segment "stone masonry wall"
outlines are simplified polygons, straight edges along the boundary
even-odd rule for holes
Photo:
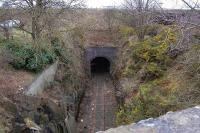
[[[118,127],[119,128],[110,129],[106,131],[98,132],[99,133],[200,133],[200,106],[195,106],[197,107],[190,108],[182,111],[174,112],[168,112],[167,114],[155,119],[151,118],[146,120],[143,120],[135,124],[135,123],[130,125]]]

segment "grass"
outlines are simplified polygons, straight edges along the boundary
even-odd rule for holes
[[[22,42],[26,43],[31,43],[32,41],[31,35],[25,32],[15,28],[11,30],[12,36],[14,40],[24,41]]]

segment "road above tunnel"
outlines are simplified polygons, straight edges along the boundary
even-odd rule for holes
[[[116,106],[117,105],[114,91],[114,87],[111,79],[109,75],[110,74],[95,74],[93,75],[92,75],[90,87],[86,92],[85,96],[81,105],[81,114],[79,120],[78,129],[78,133],[94,133],[98,131],[103,131],[112,127],[114,127],[115,116]]]

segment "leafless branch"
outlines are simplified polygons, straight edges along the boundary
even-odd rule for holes
[[[21,25],[18,26],[20,29],[32,35],[33,40],[38,39],[40,39],[41,35],[41,33],[44,29],[44,27],[48,24],[46,20],[45,22],[45,18],[52,19],[48,21],[54,21],[62,14],[67,10],[77,9],[78,8],[82,7],[84,0],[0,0],[7,3],[13,8],[14,8],[19,12],[25,13],[29,15],[30,19],[29,18],[30,22],[26,25],[30,25],[31,23],[31,29],[25,29],[25,23],[23,26]]]

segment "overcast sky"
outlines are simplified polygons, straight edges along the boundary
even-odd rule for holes
[[[123,3],[123,0],[86,0],[87,2],[87,6],[91,8],[99,8],[107,6],[118,6]],[[184,6],[182,2],[180,1],[182,0],[161,0],[161,3],[163,3],[163,8],[172,9],[183,8]]]
[[[100,8],[110,6],[117,6],[122,5],[122,4],[124,0],[85,0],[86,2],[87,7],[92,8]],[[185,5],[183,4],[182,0],[160,0],[162,4],[162,7],[168,9],[177,9],[184,8]],[[189,2],[194,2],[198,0],[196,0],[186,0]],[[1,1],[1,0],[0,1],[0,5],[2,4]]]

